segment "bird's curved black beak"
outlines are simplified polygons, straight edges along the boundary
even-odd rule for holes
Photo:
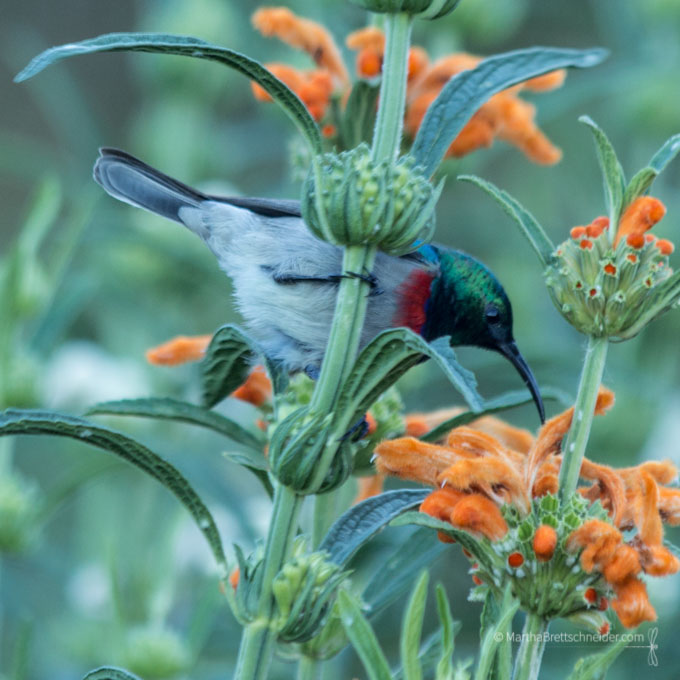
[[[520,352],[514,340],[510,342],[498,345],[498,351],[510,361],[522,377],[532,396],[540,416],[541,423],[545,423],[545,411],[541,395],[535,378],[530,368]]]

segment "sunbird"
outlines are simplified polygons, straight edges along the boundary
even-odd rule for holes
[[[342,272],[343,249],[316,238],[303,222],[299,200],[210,196],[183,184],[125,152],[103,147],[94,167],[94,178],[112,197],[182,224],[205,242],[234,284],[236,302],[248,328],[270,357],[281,362],[289,372],[304,371],[313,378],[318,375],[328,339],[339,285],[344,277],[360,277],[370,284],[367,311],[361,337],[362,347],[383,330],[405,326],[429,341],[448,335],[452,346],[472,345],[500,353],[514,365],[530,391],[543,423],[544,408],[537,382],[513,339],[511,302],[498,279],[482,262],[463,252],[429,244],[399,258],[379,251],[371,272]]]

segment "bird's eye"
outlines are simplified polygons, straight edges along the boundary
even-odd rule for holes
[[[497,307],[493,306],[494,305],[489,305],[485,311],[486,321],[492,324],[497,323],[500,319],[500,312]]]

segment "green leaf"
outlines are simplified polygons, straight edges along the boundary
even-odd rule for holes
[[[250,470],[253,474],[259,480],[269,497],[273,499],[273,488],[268,473],[269,467],[263,452],[257,452],[253,449],[246,452],[235,452],[227,451],[223,453],[224,458],[228,461],[242,466]]]
[[[495,624],[489,627],[482,640],[479,655],[479,660],[474,680],[487,680],[490,676],[493,665],[503,645],[509,644],[509,636],[512,620],[519,607],[519,601],[512,599],[509,585],[504,594],[503,601],[498,612],[498,618]],[[499,671],[499,677],[504,679],[510,676],[501,676]],[[500,644],[498,638],[502,638]]]
[[[346,105],[341,124],[341,134],[344,148],[349,149],[356,147],[363,142],[370,143],[373,132],[377,110],[377,103],[380,87],[361,80],[353,86]]]
[[[212,516],[204,503],[185,478],[176,468],[159,456],[138,442],[118,432],[104,428],[84,419],[52,412],[35,410],[10,410],[0,413],[0,436],[21,434],[28,435],[47,435],[68,437],[110,452],[138,467],[157,480],[175,495],[191,514],[207,541],[224,577],[227,572],[227,563],[219,534]]]
[[[449,523],[443,521],[430,516],[424,513],[411,511],[403,513],[390,522],[390,526],[395,526],[416,525],[443,532],[457,541],[462,547],[472,551],[476,551],[478,542],[474,539],[467,532],[456,529]]]
[[[89,672],[85,675],[82,680],[141,680],[138,676],[126,670],[114,667],[102,667]]]
[[[436,589],[437,610],[440,623],[441,637],[441,656],[436,668],[435,680],[453,680],[454,674],[452,659],[454,651],[455,625],[451,612],[446,592],[442,584],[438,583]]]
[[[630,642],[629,640],[624,637],[623,638],[609,645],[605,651],[585,657],[583,657],[576,662],[574,669],[566,680],[604,680],[607,671],[612,664]]]
[[[486,58],[474,68],[457,74],[446,84],[428,109],[414,141],[411,153],[427,175],[433,174],[443,159],[448,148],[474,113],[493,95],[521,82],[554,70],[569,67],[585,68],[597,65],[608,55],[607,51],[602,49],[581,50],[535,47],[501,54]]]
[[[421,489],[392,490],[370,498],[352,507],[337,519],[331,527],[319,547],[319,551],[326,551],[331,561],[341,566],[345,564],[357,550],[397,516],[419,505],[431,491]]]
[[[533,397],[526,389],[508,392],[493,399],[485,401],[482,411],[474,411],[470,410],[462,412],[443,422],[419,438],[427,442],[436,442],[451,430],[455,428],[469,423],[481,417],[504,411],[519,406],[533,402]],[[571,396],[559,389],[547,387],[541,389],[541,395],[544,401],[555,400],[565,405],[573,403]]]
[[[446,545],[437,540],[435,533],[426,527],[415,531],[406,539],[407,551],[400,545],[394,553],[380,567],[366,586],[362,594],[362,600],[366,602],[369,607],[369,615],[372,616],[391,604],[403,593],[413,581],[414,577],[422,568],[429,567],[446,550]]]
[[[486,192],[497,201],[508,215],[513,218],[526,238],[534,249],[544,268],[553,260],[554,245],[541,226],[531,213],[526,210],[518,201],[505,191],[500,189],[491,183],[472,175],[461,175],[456,179],[474,184]]]
[[[400,641],[401,657],[405,680],[422,680],[423,674],[419,658],[420,645],[426,602],[429,576],[427,571],[423,571],[412,592],[403,619]]]
[[[392,680],[390,668],[373,630],[355,599],[345,590],[340,590],[337,601],[341,622],[349,639],[362,662],[370,680]]]
[[[257,83],[275,100],[292,120],[311,148],[316,153],[321,153],[321,138],[317,125],[296,94],[258,62],[244,55],[230,49],[214,45],[193,37],[153,33],[111,33],[87,40],[51,48],[36,56],[15,78],[15,82],[21,82],[32,77],[50,65],[64,58],[99,52],[128,51],[136,51],[185,56],[217,62],[236,70]]]
[[[190,403],[168,398],[141,398],[99,403],[88,410],[86,415],[113,415],[145,417],[183,422],[212,430],[248,447],[261,451],[265,443],[264,437],[248,430],[236,422],[216,412]]]
[[[217,329],[206,351],[205,358],[201,364],[202,386],[202,399],[205,406],[211,408],[225,398],[244,382],[250,370],[253,356],[258,356],[262,358],[272,383],[275,394],[279,394],[285,390],[287,377],[279,365],[268,358],[257,342],[236,326],[229,324]]]
[[[424,356],[433,359],[474,410],[483,408],[483,400],[477,392],[475,375],[457,363],[456,357],[448,342],[448,337],[440,338],[429,344],[420,336],[405,328],[398,328],[384,331],[376,336],[360,353],[350,374],[343,385],[336,412],[345,416],[338,420],[345,429],[360,418],[385,390],[391,386],[412,367],[421,362]]]
[[[680,134],[676,134],[667,140],[651,159],[648,165],[633,176],[624,193],[622,211],[637,198],[647,192],[656,178],[675,157],[680,151]]]
[[[594,137],[600,166],[602,172],[608,209],[608,214],[613,224],[617,223],[622,209],[623,197],[626,185],[625,176],[613,146],[601,128],[589,116],[580,116],[579,121],[589,126]]]

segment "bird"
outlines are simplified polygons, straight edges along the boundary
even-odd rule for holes
[[[448,335],[451,346],[474,346],[500,353],[516,368],[530,392],[542,423],[546,415],[537,381],[514,341],[511,303],[500,281],[483,263],[465,252],[427,243],[411,253],[397,257],[378,251],[371,272],[342,272],[343,250],[314,236],[304,223],[299,200],[246,197],[223,197],[207,195],[163,173],[122,150],[101,147],[92,176],[113,198],[180,223],[203,240],[214,255],[223,271],[232,279],[237,306],[250,333],[260,344],[267,355],[293,373],[301,371],[317,378],[329,335],[339,283],[348,275],[364,279],[369,285],[367,308],[359,345],[364,346],[381,331],[406,326],[429,342]]]

